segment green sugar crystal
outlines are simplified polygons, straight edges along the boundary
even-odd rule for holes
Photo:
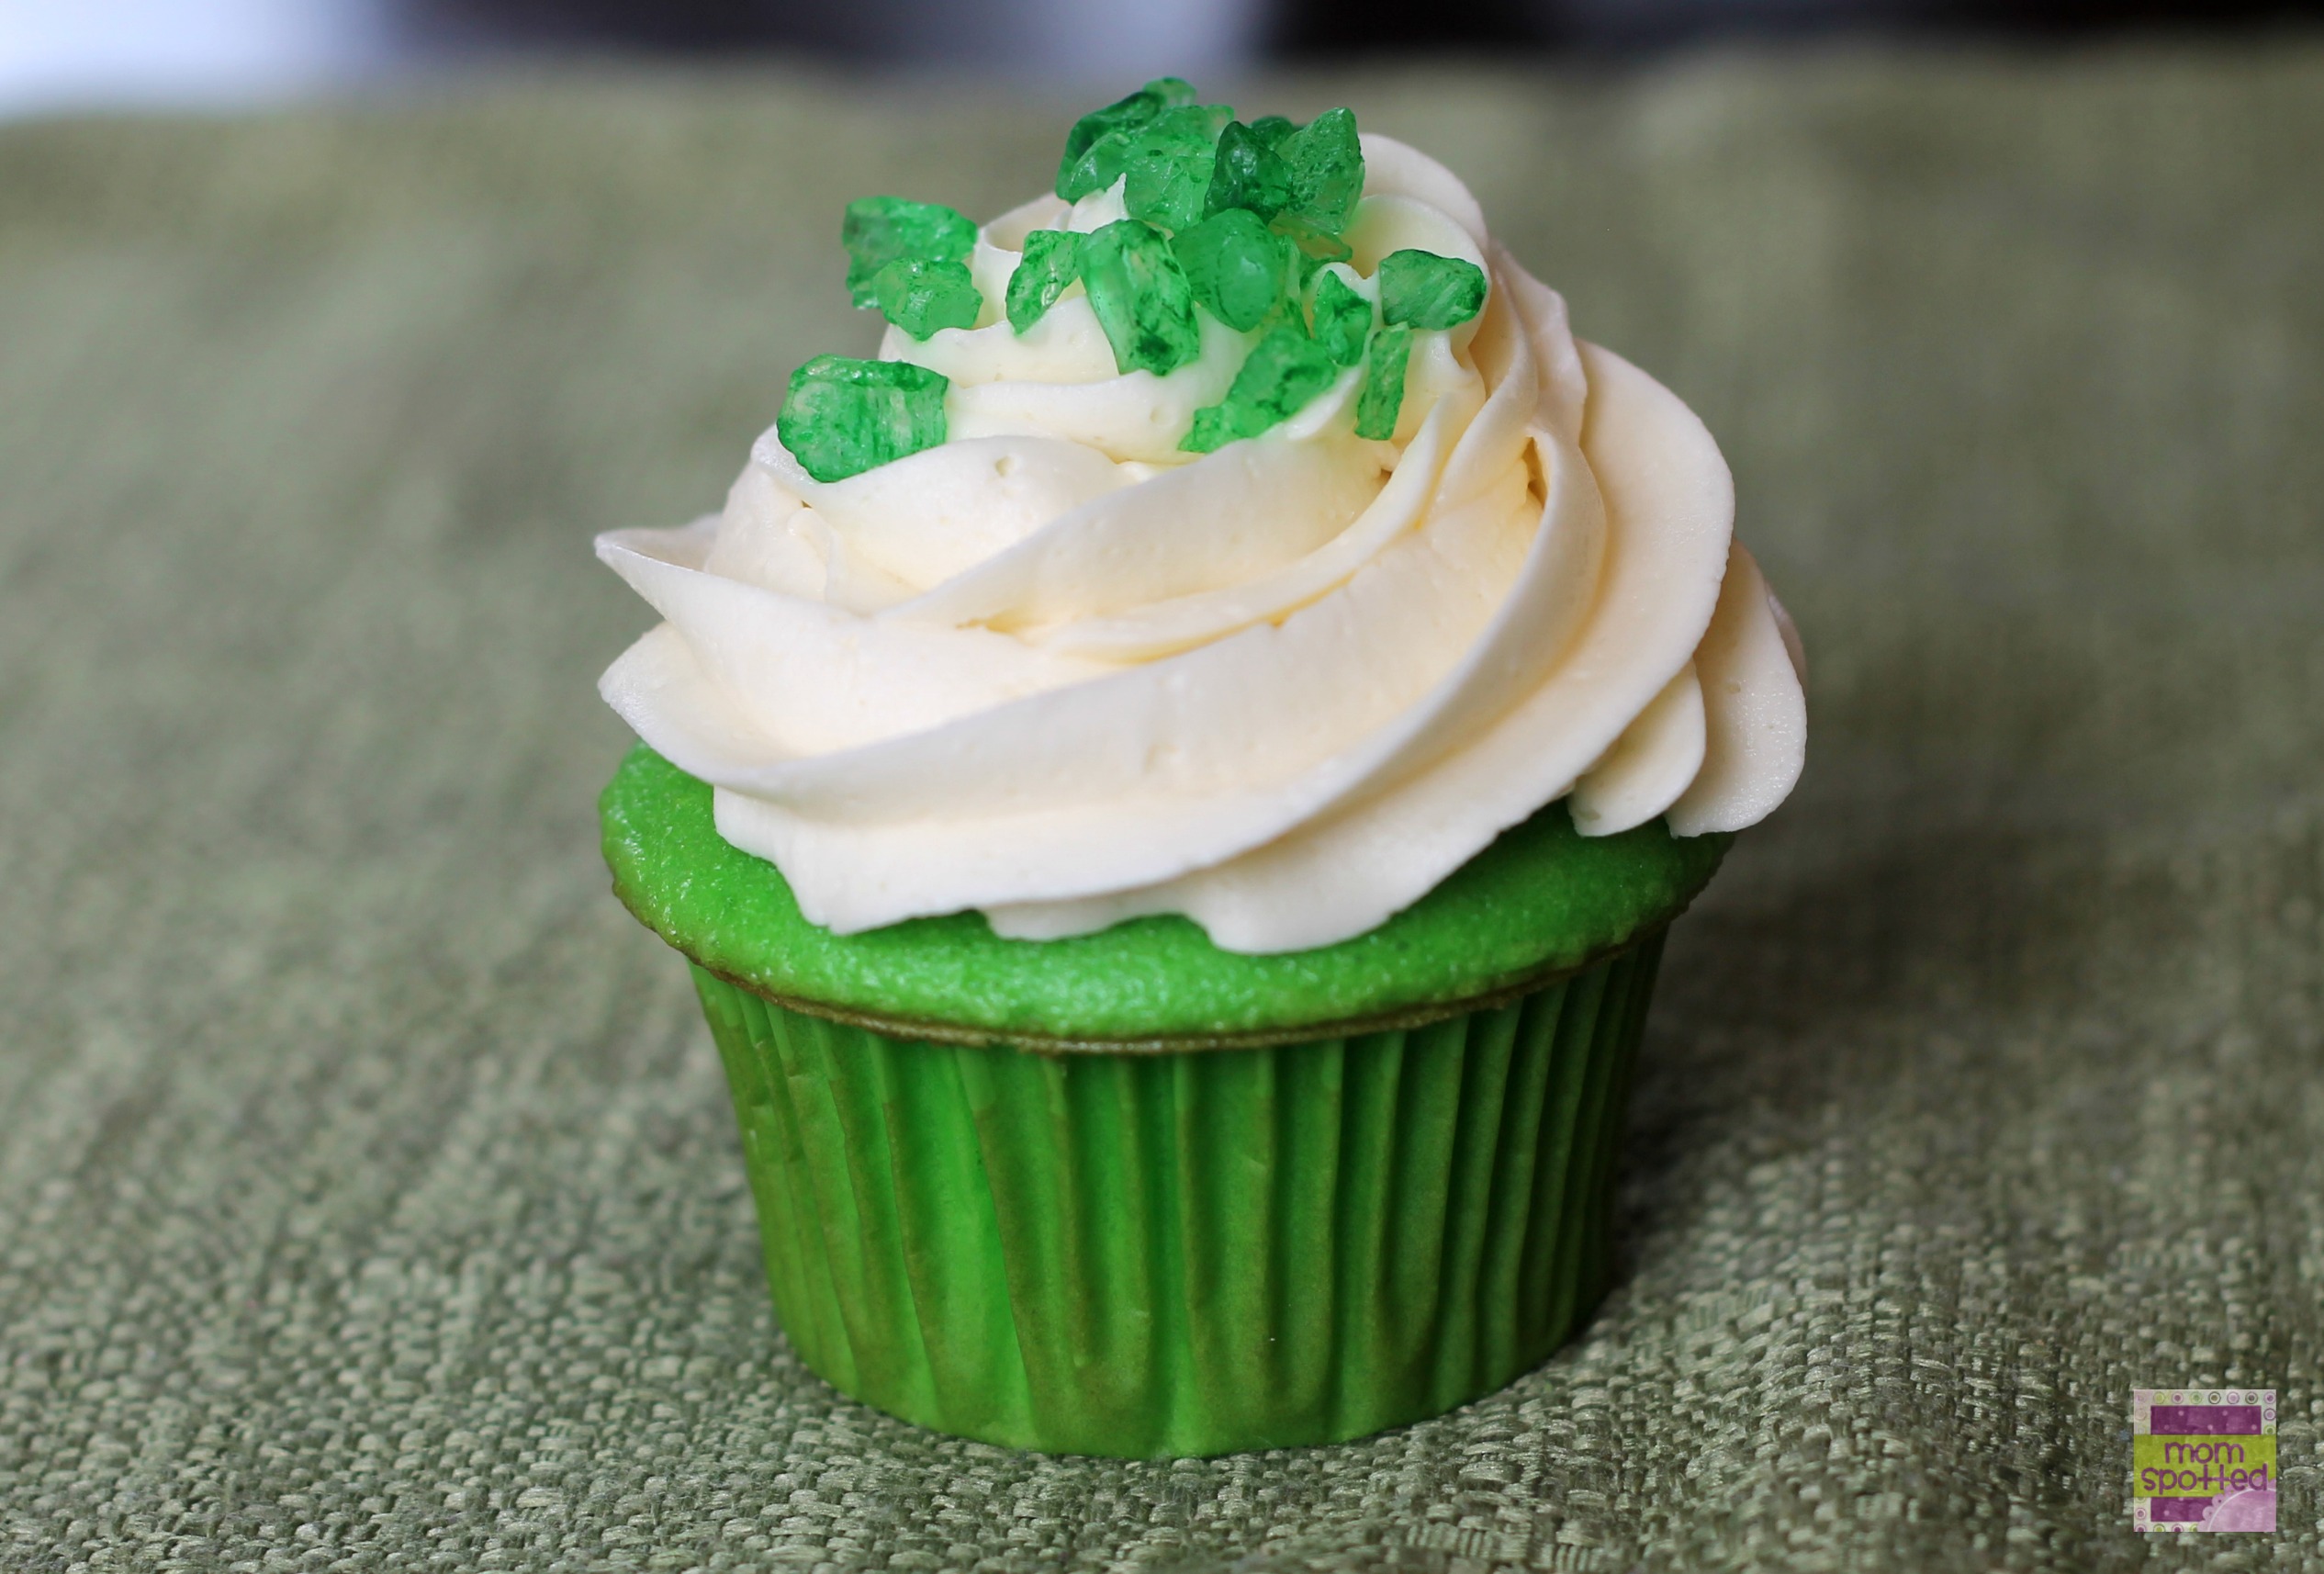
[[[1005,312],[1015,332],[1022,334],[1039,320],[1080,275],[1080,235],[1070,231],[1035,230],[1027,235],[1020,263],[1011,275],[1005,299]]]
[[[890,197],[871,197],[850,203],[846,210],[841,239],[850,257],[847,281],[854,304],[860,309],[878,305],[874,278],[884,266],[902,259],[915,257],[932,262],[964,263],[973,250],[977,229],[965,216],[948,207]]]
[[[944,400],[949,379],[939,373],[906,362],[862,360],[826,354],[811,359],[793,373],[776,422],[779,439],[816,481],[837,481],[944,442],[948,433]]]
[[[1273,116],[1258,124],[1281,129],[1279,134],[1263,133],[1255,126],[1232,121],[1219,134],[1205,201],[1206,212],[1212,214],[1237,209],[1244,209],[1269,220],[1292,203],[1291,170],[1274,147],[1292,129],[1290,121]]]
[[[1309,259],[1308,271],[1310,278],[1325,262],[1350,262],[1353,255],[1353,248],[1342,239],[1299,230],[1295,222],[1289,222],[1287,217],[1277,220],[1277,228],[1293,239],[1304,255]]]
[[[1236,440],[1255,437],[1296,413],[1331,383],[1337,370],[1327,353],[1306,335],[1288,327],[1274,330],[1252,349],[1220,403],[1197,410],[1189,434],[1180,445],[1186,451],[1207,453]]]
[[[1387,323],[1432,330],[1448,329],[1475,317],[1484,304],[1488,287],[1485,273],[1466,260],[1445,257],[1419,249],[1405,249],[1383,258],[1377,272],[1383,317]]]
[[[1173,231],[1188,228],[1203,217],[1220,129],[1231,119],[1231,110],[1222,106],[1190,106],[1168,110],[1143,128],[1124,137],[1119,172],[1126,177],[1123,197],[1126,213]]]
[[[1111,129],[1087,145],[1061,173],[1057,191],[1071,200],[1106,190],[1126,176],[1125,207],[1134,216],[1180,227],[1199,218],[1218,132],[1233,117],[1229,107],[1183,104],[1159,109],[1145,120]]]
[[[1401,325],[1384,327],[1372,336],[1364,381],[1359,397],[1355,433],[1362,438],[1385,441],[1394,437],[1404,393],[1412,330]]]
[[[1106,190],[1123,175],[1131,149],[1133,133],[1112,133],[1090,146],[1060,179],[1056,190],[1069,201],[1079,201],[1082,197]]]
[[[1163,376],[1199,356],[1201,346],[1191,287],[1167,240],[1151,225],[1132,218],[1107,224],[1084,237],[1080,244],[1081,275],[1094,310],[1115,352],[1117,367],[1124,374],[1141,369]]]
[[[1337,237],[1348,227],[1364,187],[1364,165],[1354,117],[1350,109],[1332,108],[1283,139],[1276,151],[1289,172],[1291,199],[1282,216],[1298,229],[1320,236]]]
[[[1180,79],[1166,77],[1149,82],[1144,87],[1113,104],[1083,117],[1069,131],[1055,186],[1057,196],[1071,202],[1094,191],[1106,189],[1120,173],[1118,168],[1094,185],[1086,183],[1095,178],[1095,169],[1082,169],[1084,157],[1096,143],[1114,134],[1136,130],[1170,109],[1193,103],[1196,96],[1191,85]]]
[[[1279,147],[1284,141],[1298,129],[1297,123],[1283,116],[1267,116],[1252,122],[1247,129],[1270,149]]]
[[[1189,280],[1196,300],[1229,326],[1244,332],[1258,326],[1283,298],[1291,246],[1269,230],[1260,216],[1241,208],[1228,208],[1175,235],[1172,250]]]
[[[1313,300],[1314,337],[1337,365],[1352,366],[1363,359],[1365,341],[1373,326],[1372,304],[1336,274],[1325,272],[1318,279]]]
[[[973,328],[983,303],[968,268],[963,263],[907,257],[888,264],[874,276],[874,291],[879,308],[887,320],[917,340],[924,341],[940,328]]]

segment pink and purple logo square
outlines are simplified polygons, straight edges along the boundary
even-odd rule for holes
[[[2273,1532],[2275,1528],[2277,1465],[2275,1391],[2271,1389],[2139,1390],[2133,1394],[2133,1523],[2138,1532]]]

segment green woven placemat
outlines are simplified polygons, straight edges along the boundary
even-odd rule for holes
[[[767,1306],[732,1115],[682,968],[606,894],[590,805],[625,740],[590,684],[648,614],[589,554],[590,533],[711,508],[803,355],[870,342],[841,291],[836,204],[888,189],[991,212],[1039,186],[1070,104],[779,76],[476,87],[440,101],[220,121],[17,126],[0,132],[0,1557],[4,1568],[2143,1568],[2126,1510],[2130,1388],[2240,1382],[2280,1390],[2285,1528],[2226,1544],[2249,1567],[2318,1566],[2315,1405],[2324,1303],[2324,53],[2286,44],[2246,55],[1705,61],[1619,81],[1461,72],[1295,81],[1235,99],[1303,114],[1339,100],[1466,174],[1515,250],[1571,296],[1580,327],[1662,376],[1705,415],[1735,465],[1746,533],[1804,627],[1813,664],[1814,754],[1796,802],[1739,848],[1671,943],[1634,1118],[1619,1287],[1583,1341],[1498,1396],[1435,1422],[1337,1448],[1163,1467],[1035,1458],[937,1438],[837,1400],[792,1358]]]

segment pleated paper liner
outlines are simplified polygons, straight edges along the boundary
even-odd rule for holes
[[[1411,1026],[1257,1047],[1111,1053],[921,1041],[780,1005],[696,966],[694,975],[735,1094],[775,1307],[794,1349],[840,1391],[893,1414],[946,1433],[1045,1452],[1163,1458],[1341,1441],[1440,1413],[1504,1385],[1565,1343],[1602,1297],[1610,1272],[1612,1179],[1630,1073],[1663,943],[1660,928],[1629,949],[1513,1000]]]

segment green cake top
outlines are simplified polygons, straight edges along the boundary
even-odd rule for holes
[[[605,852],[618,895],[639,919],[702,966],[788,1004],[915,1036],[956,1041],[1010,1040],[1053,1048],[1220,1045],[1314,1036],[1316,1027],[1405,1023],[1551,978],[1622,947],[1677,915],[1710,878],[1733,838],[1723,834],[1674,839],[1659,820],[1614,837],[1582,838],[1559,801],[1510,829],[1425,896],[1376,928],[1332,946],[1270,955],[1222,951],[1181,916],[1144,916],[1083,937],[1037,941],[1001,939],[978,913],[917,919],[841,938],[804,919],[778,868],[725,842],[714,827],[711,789],[640,745],[626,759],[601,799]]]
[[[1364,186],[1364,159],[1353,112],[1334,107],[1302,126],[1278,116],[1241,122],[1229,106],[1200,104],[1185,82],[1165,77],[1075,122],[1067,138],[1054,189],[1061,200],[1079,204],[1119,190],[1119,219],[1074,229],[1073,211],[1027,235],[1001,302],[986,302],[971,270],[979,230],[963,214],[939,204],[877,195],[849,204],[842,226],[850,297],[919,342],[947,329],[972,329],[993,305],[1022,336],[1077,282],[1113,350],[1118,372],[1166,375],[1203,355],[1199,312],[1256,339],[1223,399],[1199,411],[1181,447],[1201,454],[1263,433],[1296,413],[1349,366],[1365,365],[1354,427],[1359,436],[1386,440],[1397,430],[1413,330],[1449,330],[1476,316],[1489,290],[1485,272],[1467,260],[1408,247],[1380,260],[1376,307],[1321,267],[1354,254],[1345,239]],[[817,481],[835,482],[946,441],[946,377],[897,363],[823,354],[798,368],[777,422],[782,443]]]

